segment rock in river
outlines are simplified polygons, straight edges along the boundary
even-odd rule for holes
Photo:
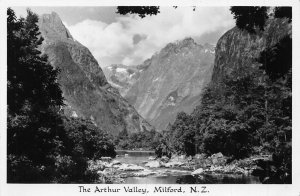
[[[152,168],[157,168],[161,166],[160,162],[158,161],[151,161],[149,162],[144,166]]]
[[[151,160],[155,160],[155,157],[151,156],[147,159]]]
[[[156,172],[146,169],[145,170],[134,173],[133,176],[138,177],[145,177],[151,175],[156,174]]]
[[[200,168],[196,170],[191,173],[193,175],[198,175],[203,173],[205,171],[201,168]]]
[[[184,165],[184,163],[179,161],[170,161],[172,162],[165,163],[164,166],[168,168],[171,167],[179,167]]]
[[[118,170],[125,171],[136,171],[143,170],[146,169],[142,167],[137,165],[131,164],[122,164],[118,169]]]

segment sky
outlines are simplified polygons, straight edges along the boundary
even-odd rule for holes
[[[161,7],[159,15],[149,16],[141,18],[136,15],[122,15],[116,14],[116,7],[29,7],[32,11],[40,15],[46,13],[56,12],[60,17],[75,39],[84,45],[89,48],[101,67],[104,67],[113,64],[135,65],[140,64],[145,60],[164,47],[166,44],[189,37],[194,38],[197,43],[202,44],[209,43],[216,44],[218,40],[223,34],[234,26],[234,21],[228,7],[197,7],[195,11],[190,7],[180,7],[176,8],[170,7]],[[17,15],[26,16],[26,8],[22,7],[13,7]]]

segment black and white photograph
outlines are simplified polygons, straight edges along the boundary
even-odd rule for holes
[[[295,83],[295,57],[295,18],[299,20],[299,1],[297,6],[276,4],[264,5],[243,5],[239,4],[211,6],[193,5],[125,5],[66,6],[8,5],[2,9],[5,13],[5,44],[5,69],[6,80],[2,88],[6,90],[4,116],[0,118],[5,124],[5,130],[1,130],[1,148],[5,150],[2,163],[6,164],[3,182],[8,186],[31,186],[35,184],[52,185],[57,184],[65,186],[79,184],[73,188],[80,193],[86,192],[120,194],[153,194],[167,193],[171,195],[214,192],[214,190],[203,192],[196,190],[198,185],[224,185],[259,184],[263,186],[279,186],[294,187],[296,174],[294,160],[299,160],[299,153],[294,146],[297,142],[294,124],[297,119],[294,102],[294,92],[300,92]],[[153,185],[154,191],[141,188],[136,184]],[[87,188],[81,184],[88,184],[93,190]],[[299,188],[293,193],[300,195]]]

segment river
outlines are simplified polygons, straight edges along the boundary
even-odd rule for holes
[[[170,170],[169,168],[151,168],[151,170],[158,171],[161,173],[164,173],[164,175],[152,175],[144,177],[129,177],[125,178],[125,183],[128,184],[259,184],[260,182],[258,178],[250,175],[234,174],[214,174],[197,176],[193,176],[189,174],[191,171],[185,169],[179,168],[175,168]],[[145,163],[149,161],[149,156],[155,156],[155,153],[152,151],[135,151],[117,150],[117,156],[115,159],[121,162],[121,163],[134,164],[144,167]]]

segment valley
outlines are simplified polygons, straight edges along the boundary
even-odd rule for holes
[[[116,86],[122,95],[129,103],[133,105],[140,115],[144,118],[159,131],[166,130],[168,124],[172,124],[175,120],[177,113],[182,112],[191,113],[196,106],[200,104],[201,94],[205,86],[210,82],[212,73],[215,51],[214,46],[209,44],[199,45],[191,38],[188,38],[168,44],[149,59],[145,60],[143,64],[134,66],[118,65],[112,65],[104,68],[104,72],[110,83]]]
[[[153,38],[156,34],[147,34],[141,30],[140,34],[132,34],[130,23],[134,21],[136,26],[147,15],[158,15],[160,6],[124,7],[118,5],[116,13],[123,16],[110,23],[85,21],[79,25],[92,24],[107,32],[99,36],[109,38],[113,30],[121,29],[125,32],[108,43],[102,38],[93,40],[96,44],[100,39],[108,45],[103,51],[95,51],[98,45],[87,41],[91,49],[76,40],[56,12],[38,15],[28,9],[26,18],[18,18],[12,9],[8,8],[8,79],[7,84],[8,94],[7,113],[8,149],[7,153],[8,175],[8,183],[90,183],[137,184],[141,183],[160,184],[291,184],[292,173],[292,28],[291,7],[265,7],[255,6],[245,7],[233,6],[229,8],[235,23],[234,27],[226,30],[214,43],[198,43],[200,35],[185,36],[185,30],[176,28],[180,36],[173,32],[179,39],[174,39],[163,45]],[[129,63],[144,56],[135,53],[150,51],[150,47],[158,49],[140,63]],[[118,63],[102,65],[100,55],[115,57]],[[121,41],[121,46],[115,47],[114,42]],[[78,29],[71,25],[70,29],[77,33]],[[131,34],[132,41],[123,38]],[[142,43],[149,47],[149,51],[142,47]],[[129,64],[121,63],[120,56]],[[196,28],[186,29],[193,32]],[[154,43],[147,43],[151,38]]]

